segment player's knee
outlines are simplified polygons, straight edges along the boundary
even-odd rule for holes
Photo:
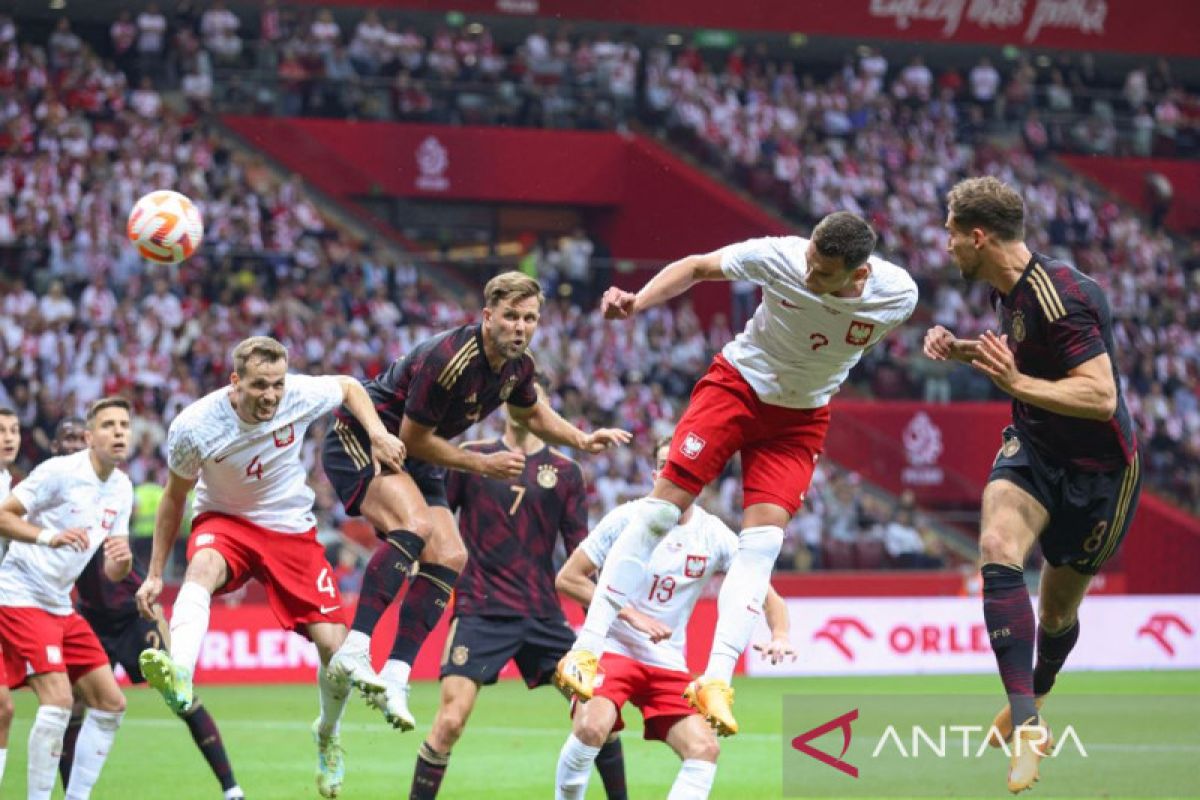
[[[1076,617],[1075,611],[1062,608],[1054,608],[1044,607],[1039,610],[1039,623],[1042,629],[1051,634],[1057,634],[1065,631],[1074,624]]]
[[[610,732],[611,728],[597,721],[586,719],[576,727],[575,734],[576,738],[584,744],[590,747],[601,747],[605,742]]]
[[[715,763],[718,759],[720,752],[720,746],[715,736],[710,735],[698,738],[694,741],[690,742],[685,755],[685,759],[694,760],[700,760]]]
[[[462,736],[466,723],[466,715],[455,709],[447,709],[439,714],[435,727],[434,736],[439,742],[438,751],[447,752]]]
[[[1002,531],[995,529],[985,529],[980,535],[980,553],[984,563],[1010,564],[1020,563],[1021,557],[1016,547]]]
[[[758,526],[743,530],[739,536],[738,545],[739,552],[744,552],[768,559],[773,563],[778,556],[782,546],[784,535],[783,529],[776,526]]]
[[[677,525],[682,513],[679,507],[670,501],[650,497],[640,500],[645,521],[650,532],[658,536],[663,536]]]
[[[118,689],[114,692],[107,692],[100,696],[97,700],[91,707],[93,710],[105,712],[109,714],[123,714],[126,709],[126,700],[124,695]]]

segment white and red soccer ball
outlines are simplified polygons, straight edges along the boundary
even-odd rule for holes
[[[127,235],[143,258],[161,264],[176,264],[190,257],[200,245],[204,231],[202,218],[196,205],[185,195],[170,190],[158,190],[141,197],[134,206],[127,221]]]

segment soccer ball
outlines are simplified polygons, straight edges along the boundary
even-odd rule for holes
[[[133,207],[127,222],[127,235],[143,258],[161,264],[176,264],[190,257],[200,245],[203,235],[203,224],[199,210],[189,198],[177,192],[166,190],[152,192],[140,198]]]

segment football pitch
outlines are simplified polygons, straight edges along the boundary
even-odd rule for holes
[[[1052,726],[1070,723],[1063,715],[1071,700],[1121,711],[1116,732],[1082,735],[1092,761],[1077,766],[1046,760],[1032,798],[1089,796],[1200,797],[1200,672],[1074,673],[1063,674],[1046,712]],[[736,710],[744,733],[724,741],[712,797],[758,799],[785,796],[785,759],[799,757],[814,780],[788,781],[789,796],[864,797],[865,782],[854,782],[839,772],[789,749],[790,740],[813,726],[784,717],[797,707],[813,709],[831,698],[834,712],[847,700],[868,710],[880,698],[918,708],[998,708],[1001,688],[996,676],[910,676],[870,678],[738,679]],[[552,798],[556,756],[568,731],[565,701],[550,687],[529,692],[517,681],[484,688],[464,737],[455,748],[440,796],[447,798]],[[313,779],[314,751],[309,732],[317,705],[316,686],[277,685],[246,687],[200,687],[198,693],[218,722],[240,783],[250,800],[317,798]],[[187,733],[151,690],[128,689],[128,713],[93,798],[104,800],[135,798],[218,800],[222,794]],[[347,777],[341,798],[407,798],[415,755],[436,709],[437,684],[414,684],[412,706],[420,724],[414,733],[395,733],[354,696],[344,721],[342,737],[347,756]],[[892,776],[877,796],[1009,796],[1004,787],[1005,757],[995,750],[978,757],[929,762],[907,753],[907,732],[881,754]],[[663,743],[642,741],[639,715],[626,710],[627,729],[623,738],[631,798],[665,798],[679,763]],[[24,689],[15,695],[16,715],[0,798],[24,798],[26,738],[35,707],[33,695]],[[1104,792],[1081,791],[1065,776],[1080,768],[1095,777],[1098,763],[1127,759]],[[841,734],[836,731],[812,745],[836,757],[841,749]],[[844,758],[868,762],[874,740],[860,743]],[[588,798],[604,797],[599,777],[594,774]],[[1056,702],[1060,707],[1058,720],[1049,712]],[[819,722],[833,716],[818,709]]]

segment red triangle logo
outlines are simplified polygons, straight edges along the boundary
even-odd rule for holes
[[[852,736],[851,723],[858,718],[858,708],[846,713],[795,737],[791,743],[793,748],[854,778],[858,778],[858,768],[842,760],[849,746]],[[843,746],[840,754],[836,757],[812,747],[808,742],[836,729],[841,729],[843,736]]]

